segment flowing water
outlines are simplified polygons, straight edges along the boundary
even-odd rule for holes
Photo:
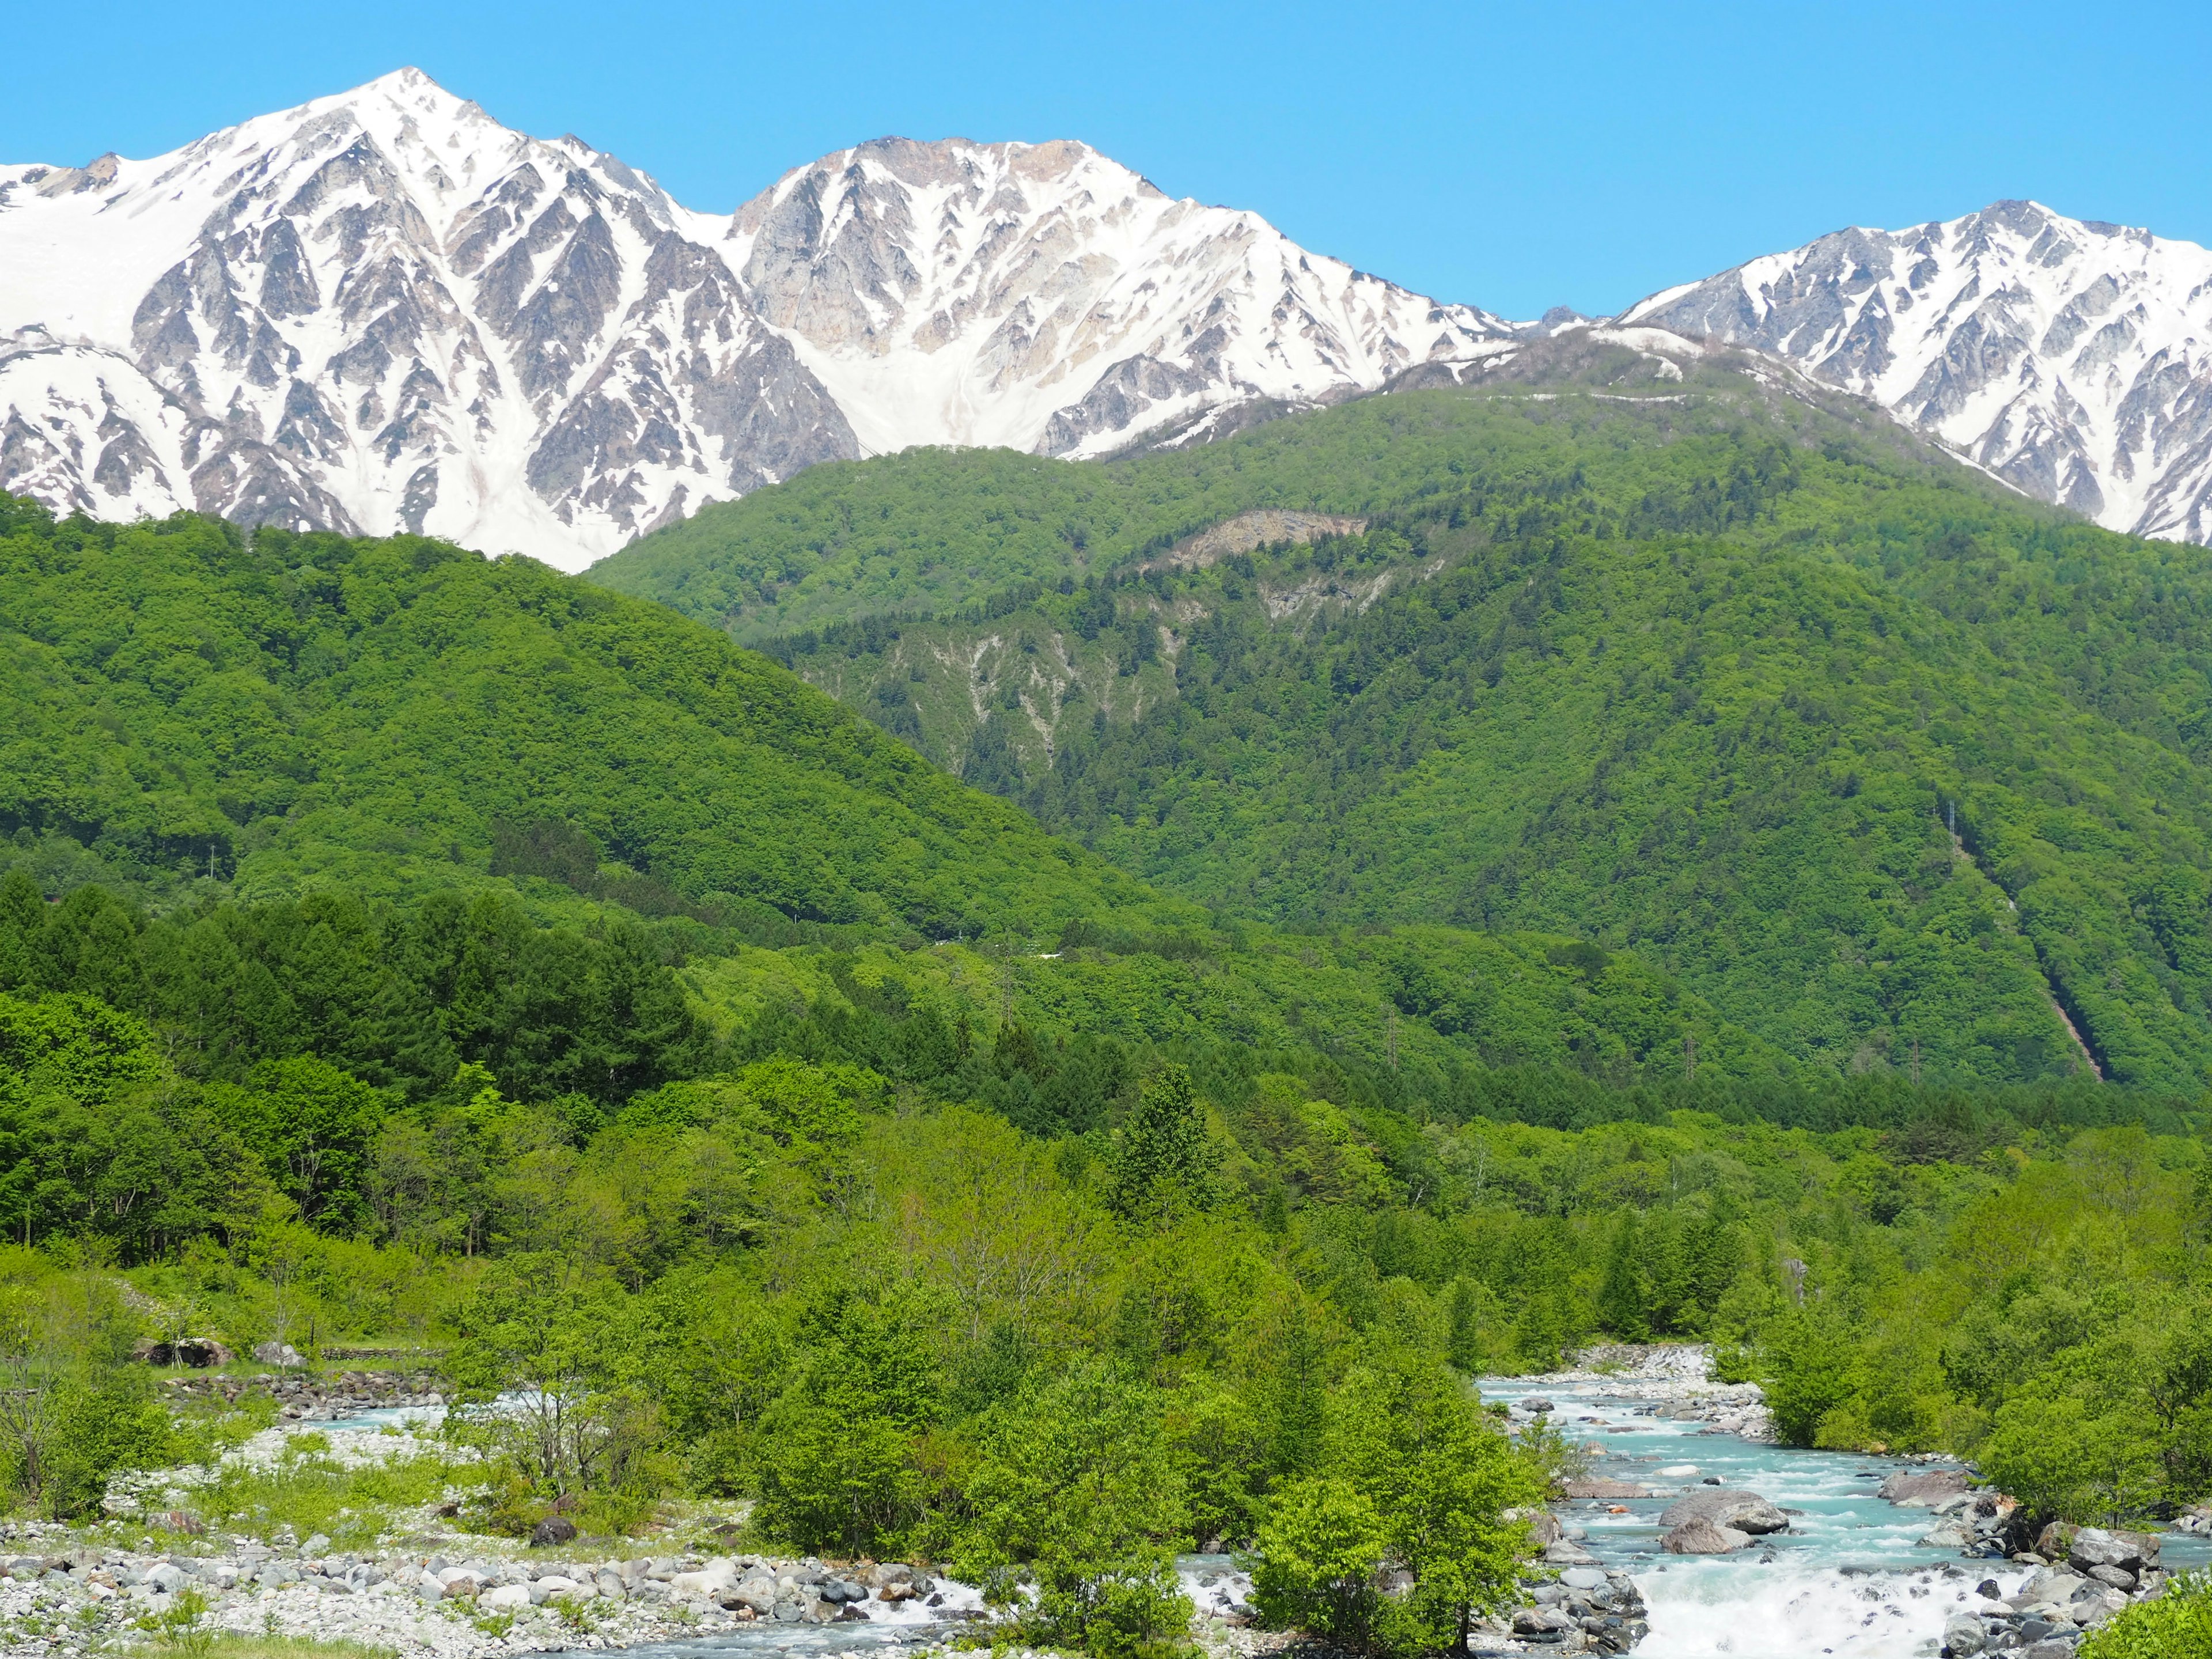
[[[1484,1398],[1515,1401],[1536,1395],[1554,1402],[1553,1419],[1571,1442],[1595,1444],[1591,1475],[1644,1484],[1668,1498],[1562,1502],[1553,1506],[1592,1555],[1632,1575],[1648,1605],[1650,1634],[1636,1650],[1641,1659],[1806,1659],[1829,1654],[1849,1659],[1922,1659],[1936,1652],[1946,1618],[1975,1601],[1978,1584],[1993,1577],[2005,1595],[2020,1589],[2027,1570],[2007,1562],[1964,1559],[1956,1549],[1917,1543],[1936,1522],[1929,1509],[1893,1506],[1875,1491],[1903,1460],[1796,1449],[1756,1442],[1703,1425],[1646,1415],[1651,1402],[1602,1380],[1532,1383],[1528,1379],[1485,1379]],[[1659,1551],[1659,1514],[1674,1494],[1710,1477],[1758,1493],[1793,1513],[1790,1529],[1726,1557],[1671,1557]],[[2164,1561],[2170,1569],[2203,1565],[2207,1540],[2168,1534]]]
[[[1573,1443],[1593,1445],[1592,1476],[1638,1483],[1669,1496],[1650,1499],[1559,1502],[1554,1509],[1604,1565],[1630,1571],[1648,1604],[1650,1634],[1635,1652],[1644,1659],[1930,1659],[1948,1616],[1974,1603],[1979,1584],[1992,1578],[2008,1596],[2025,1582],[2027,1569],[1917,1542],[1936,1522],[1930,1510],[1889,1504],[1875,1491],[1904,1460],[1788,1449],[1655,1414],[1650,1390],[1603,1379],[1484,1379],[1483,1398],[1510,1402],[1537,1395],[1553,1402],[1553,1419]],[[945,1638],[957,1626],[912,1602],[868,1622],[824,1626],[764,1624],[629,1649],[647,1659],[703,1659],[715,1654],[835,1654],[915,1648]],[[1659,1550],[1659,1513],[1679,1491],[1710,1478],[1758,1493],[1793,1513],[1790,1528],[1726,1558],[1670,1557]],[[1183,1556],[1176,1563],[1184,1589],[1202,1610],[1218,1613],[1242,1603],[1249,1584],[1228,1556]],[[2171,1571],[2203,1567],[2212,1559],[2212,1540],[2167,1534],[2162,1562]],[[380,1408],[314,1427],[416,1426],[443,1413]],[[974,1602],[973,1593],[950,1587],[956,1607]]]

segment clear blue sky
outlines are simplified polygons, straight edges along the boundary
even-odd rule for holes
[[[2212,6],[2146,0],[1766,3],[1212,3],[712,4],[663,0],[522,7],[410,0],[326,5],[113,1],[98,7],[22,5],[9,15],[0,160],[77,163],[109,149],[139,156],[413,63],[509,125],[546,137],[569,131],[653,174],[690,206],[726,211],[794,164],[878,135],[1086,140],[1176,194],[1258,210],[1302,243],[1430,294],[1525,317],[1558,302],[1595,313],[1849,223],[1905,225],[2024,195],[2069,212],[2212,244]]]

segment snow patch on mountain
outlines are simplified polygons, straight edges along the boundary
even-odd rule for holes
[[[550,142],[516,134],[410,69],[345,94],[257,118],[154,159],[0,167],[0,484],[106,519],[193,507],[254,524],[430,533],[575,569],[662,522],[826,460],[927,444],[1004,444],[1060,456],[1101,454],[1154,428],[1257,399],[1319,404],[1376,388],[1410,365],[1471,359],[1513,331],[1485,312],[1436,303],[1296,246],[1254,215],[1174,199],[1084,145],[878,141],[797,169],[732,216],[687,210],[645,175],[572,137]]]
[[[1850,229],[1642,301],[1620,320],[1758,349],[1797,362],[1820,380],[1873,399],[2029,495],[2071,507],[2117,531],[2197,542],[2212,541],[2212,250],[2112,224],[2068,218],[2033,202],[2014,201],[1905,231]]]

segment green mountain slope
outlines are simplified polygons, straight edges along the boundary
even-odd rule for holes
[[[0,861],[59,906],[0,920],[0,982],[97,995],[173,1027],[179,1049],[220,1071],[311,1051],[416,1097],[442,1087],[462,1059],[536,1095],[574,1091],[594,1054],[638,1042],[660,962],[683,963],[692,1012],[726,1042],[821,1004],[842,1043],[857,1005],[903,1030],[919,1012],[987,1045],[1010,1024],[1060,1040],[1307,1048],[1401,1079],[1407,1097],[1443,1100],[1470,1066],[1565,1066],[1615,1084],[1674,1074],[1696,1052],[1713,1080],[1785,1079],[1787,1061],[1631,954],[1587,963],[1563,937],[1485,938],[1443,927],[1329,940],[1213,930],[1199,906],[1161,895],[991,795],[958,782],[769,660],[695,623],[517,559],[488,562],[441,543],[255,534],[192,515],[126,527],[65,522],[0,496],[0,693],[11,718],[0,749]],[[995,1077],[1033,1127],[1066,1129],[1067,1110],[1023,1108],[1017,1054]],[[1424,1018],[1403,988],[1438,980],[1460,991]],[[883,1036],[869,1058],[896,1073],[917,1038]],[[603,1066],[592,1094],[676,1062]],[[688,1053],[689,1028],[658,1003],[669,1054]],[[657,941],[623,929],[638,915],[670,919]],[[860,951],[842,981],[821,963]]]
[[[1159,886],[1253,919],[1298,925],[1434,921],[1577,935],[1642,953],[1760,1038],[1816,1066],[1993,1081],[2058,1075],[2086,1063],[2067,1018],[2112,1079],[2193,1089],[2212,1074],[2212,965],[2204,853],[2212,798],[2199,755],[2212,730],[2206,631],[2212,555],[2101,533],[2010,497],[1818,397],[1784,398],[1722,364],[1592,392],[1587,360],[1548,386],[1412,393],[1285,422],[1206,453],[1122,461],[1021,495],[1030,463],[939,454],[847,467],[794,502],[771,490],[694,525],[690,586],[673,542],[641,544],[620,579],[686,606],[755,558],[752,522],[790,584],[775,605],[847,620],[769,647],[854,708]],[[912,596],[886,548],[967,547],[969,592],[1042,576],[1037,538],[1075,488],[1133,504],[1106,535],[1008,603],[917,620],[870,612]],[[1171,552],[1196,503],[1362,512],[1363,533],[1194,564]],[[770,613],[739,604],[719,613],[748,631]],[[792,565],[813,536],[824,550],[811,572]],[[866,535],[816,536],[843,514]],[[1295,493],[1297,458],[1315,462],[1309,493]]]
[[[1501,420],[1490,399],[1416,395],[1363,399],[1322,416],[1279,420],[1231,441],[1079,466],[1003,450],[915,450],[860,462],[827,464],[648,535],[592,568],[588,579],[617,591],[659,600],[751,643],[880,617],[933,617],[969,609],[981,621],[1031,598],[1168,551],[1178,542],[1233,514],[1273,507],[1356,515],[1400,506],[1483,477],[1501,484],[1548,467],[1572,448],[1576,434],[1545,422]],[[1804,428],[1885,457],[1932,455],[1923,443],[1886,421],[1867,428],[1848,399],[1749,380],[1723,357],[1692,377],[1704,396],[1725,399],[1731,414]],[[1654,408],[1672,409],[1682,387],[1650,354],[1577,339],[1532,343],[1504,374],[1507,387],[1572,386],[1662,399]],[[1960,475],[1961,486],[2000,494],[2001,487]]]
[[[962,786],[769,661],[676,616],[512,558],[493,562],[433,542],[259,533],[249,545],[231,526],[192,516],[125,527],[52,520],[19,502],[0,521],[0,697],[11,714],[0,742],[0,829],[90,856],[91,872],[163,894],[205,878],[252,898],[338,884],[369,896],[402,896],[491,881],[498,830],[517,873],[557,872],[581,850],[589,888],[599,852],[619,892],[716,908],[953,934],[1020,916],[1032,927],[1123,909],[1164,924],[1193,914],[1040,830],[1019,811]]]

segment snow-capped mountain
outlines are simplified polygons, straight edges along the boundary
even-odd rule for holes
[[[1820,378],[1874,399],[2033,496],[2069,505],[2112,529],[2192,542],[2212,542],[2212,250],[2109,224],[2069,219],[2032,202],[2003,202],[1956,220],[1898,232],[1849,229],[1639,302],[1620,320],[1763,349],[1795,360]]]
[[[924,144],[891,138],[833,155],[790,174],[737,212],[725,248],[763,319],[791,341],[872,451],[933,442],[1006,445],[1069,456],[1103,453],[1134,433],[1205,408],[1258,396],[1317,403],[1371,388],[1417,363],[1477,358],[1511,337],[1511,326],[1473,307],[1441,305],[1297,246],[1256,215],[1169,198],[1140,178],[1081,144]]]
[[[1480,358],[1511,333],[1487,313],[1435,303],[1298,248],[1255,216],[1176,200],[1082,144],[878,142],[799,168],[730,216],[689,211],[641,173],[571,137],[547,143],[512,132],[410,69],[141,161],[106,155],[87,167],[0,167],[0,485],[104,519],[196,507],[248,522],[431,533],[576,568],[669,518],[828,459],[927,443],[1003,443],[1060,455],[1096,454],[1164,422],[1253,398],[1322,403],[1376,387],[1412,364]]]

